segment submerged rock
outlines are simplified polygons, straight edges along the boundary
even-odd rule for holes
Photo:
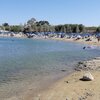
[[[66,72],[68,70],[63,70],[65,69],[61,70],[62,72]]]

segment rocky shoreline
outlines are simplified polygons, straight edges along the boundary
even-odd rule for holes
[[[100,70],[100,57],[99,57],[92,59],[93,60],[79,62],[78,63],[75,68],[76,71],[81,71],[82,70],[86,71],[93,70]]]
[[[13,97],[5,100],[100,100],[100,57],[98,57],[87,61],[84,61],[80,62],[76,65],[75,72],[66,77],[62,78],[64,79],[59,80],[52,85],[53,86],[48,87],[48,89],[46,89],[37,94],[38,95],[34,97],[32,94],[35,94],[30,90],[26,91],[25,94],[24,94],[19,97]],[[87,73],[87,77],[88,76],[93,78],[93,80],[91,80],[85,81],[80,79],[83,78]]]
[[[100,84],[99,86],[100,82],[100,57],[99,57],[92,59],[92,60],[80,62],[76,65],[75,72],[68,76],[57,82],[47,90],[42,92],[41,94],[34,99],[32,100],[100,100]],[[92,81],[88,80],[90,81],[79,80],[84,77],[85,74],[89,74],[86,76],[91,75],[89,76],[93,78],[93,80]]]

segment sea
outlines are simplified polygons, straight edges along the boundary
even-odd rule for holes
[[[55,82],[65,76],[73,72],[77,62],[85,60],[89,60],[95,57],[96,57],[100,56],[100,48],[96,46],[92,47],[94,48],[89,48],[84,50],[83,47],[88,47],[89,45],[71,42],[66,42],[62,41],[45,39],[41,39],[15,38],[11,37],[7,38],[3,37],[0,37],[0,100],[5,100],[13,96],[21,96],[25,92],[31,90],[32,90],[34,94],[32,95],[36,95],[41,91],[42,91]]]

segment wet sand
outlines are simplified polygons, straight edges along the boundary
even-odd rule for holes
[[[76,72],[63,79],[56,83],[46,91],[41,94],[40,96],[40,100],[100,100],[100,84],[99,86],[100,82],[100,72],[98,71],[91,71],[91,72],[95,79],[93,80],[95,81],[81,81],[80,78],[84,75],[85,71],[80,71],[82,72],[78,71],[80,72]]]
[[[85,67],[81,70],[80,71],[76,71],[68,76],[58,81],[48,88],[47,90],[43,91],[35,97],[32,96],[32,91],[30,96],[29,94],[24,100],[100,100],[100,59],[99,57],[88,61],[84,61],[84,62],[88,68],[87,70]],[[93,75],[94,79],[93,81],[84,81],[80,80],[83,76],[83,75],[88,72],[89,72]]]
[[[25,94],[18,96],[20,97],[13,97],[5,100],[100,100],[100,59],[99,57],[97,58],[92,59],[94,60],[85,61],[83,62],[87,65],[85,66],[93,69],[84,70],[86,69],[84,67],[83,69],[79,71],[75,71],[75,72],[65,77],[64,78],[57,81],[53,84],[44,90],[39,92],[36,96],[33,95],[34,93],[32,89],[29,89],[28,90],[23,93]],[[88,72],[89,72],[93,75],[94,79],[93,81],[84,81],[80,80],[83,76],[83,75]],[[32,86],[28,86],[30,87],[32,88]]]

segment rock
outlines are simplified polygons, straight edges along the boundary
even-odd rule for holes
[[[100,58],[95,58],[93,59],[88,61],[78,62],[75,67],[75,69],[76,71],[80,71],[85,70],[83,71],[96,70],[100,70]]]
[[[68,96],[67,98],[66,96],[66,100],[69,100]]]
[[[83,74],[83,78],[80,79],[83,81],[93,81],[94,79],[94,78],[89,71],[88,74],[87,72],[84,76]]]
[[[90,70],[89,69],[87,65],[86,62],[78,62],[78,63],[75,68],[76,71],[86,70]]]
[[[65,72],[67,71],[63,69],[63,70],[60,71]]]
[[[35,97],[31,100],[40,100],[40,98],[39,97]]]
[[[69,83],[69,81],[66,81],[64,82]]]

